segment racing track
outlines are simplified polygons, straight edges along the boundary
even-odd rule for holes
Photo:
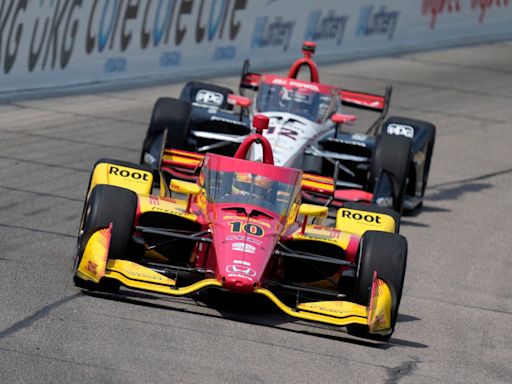
[[[89,170],[96,159],[105,156],[136,161],[154,100],[160,95],[178,95],[179,84],[90,93],[76,92],[65,95],[46,95],[38,99],[2,98],[0,111],[0,383],[146,383],[155,382],[198,383],[335,383],[509,383],[512,377],[512,236],[512,157],[510,149],[512,141],[512,42],[500,43],[321,66],[321,80],[378,93],[388,82],[395,85],[391,113],[432,120],[439,128],[426,203],[421,215],[404,218],[402,232],[409,240],[409,262],[398,327],[390,343],[380,344],[350,337],[344,332],[294,322],[260,303],[257,310],[244,301],[233,304],[215,300],[212,308],[189,300],[157,299],[138,293],[123,300],[83,294],[71,283],[72,253]],[[221,84],[237,85],[237,77],[214,79]]]

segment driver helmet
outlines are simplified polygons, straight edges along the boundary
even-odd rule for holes
[[[256,175],[248,173],[237,173],[233,182],[232,189],[232,194],[240,196],[250,196],[256,198],[262,199],[266,199],[269,195],[271,189],[272,183],[270,179],[264,176]]]

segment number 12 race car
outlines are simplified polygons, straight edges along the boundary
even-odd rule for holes
[[[322,219],[327,213],[327,207],[301,203],[301,190],[333,193],[319,183],[308,180],[301,170],[275,165],[271,145],[262,134],[269,121],[265,116],[255,116],[256,133],[248,136],[232,158],[216,154],[198,155],[197,184],[173,178],[167,186],[161,173],[159,193],[154,195],[153,171],[149,167],[115,160],[99,160],[93,168],[80,225],[74,273],[75,284],[84,289],[115,291],[122,285],[130,288],[174,296],[190,295],[206,289],[216,289],[243,295],[260,295],[267,298],[286,314],[296,319],[347,327],[350,334],[382,340],[389,338],[394,330],[404,281],[407,255],[407,242],[398,232],[400,217],[395,211],[369,205],[350,203],[338,210],[334,227],[322,225]],[[247,151],[257,144],[262,146],[262,162],[246,161]]]
[[[347,90],[320,82],[317,66],[312,58],[315,48],[315,44],[306,42],[303,47],[304,57],[294,63],[287,76],[251,73],[248,62],[244,65],[240,85],[240,94],[251,89],[255,95],[253,99],[235,94],[230,89],[206,83],[190,82],[183,88],[179,99],[161,98],[156,102],[142,150],[141,162],[157,169],[162,156],[162,147],[180,149],[203,153],[212,152],[232,156],[245,137],[251,133],[250,122],[253,115],[263,114],[270,118],[270,128],[264,134],[273,147],[275,165],[302,169],[307,172],[334,178],[337,189],[331,203],[338,207],[345,201],[358,201],[391,207],[401,213],[403,208],[411,210],[421,206],[427,183],[435,138],[435,126],[427,122],[403,117],[391,117],[385,120],[389,107],[391,87],[382,95]],[[342,128],[358,118],[346,113],[353,110],[378,112],[378,117],[364,133],[350,133]],[[389,179],[384,182],[393,188],[392,201],[377,201],[374,192],[383,178]],[[316,196],[307,193],[303,197],[314,203],[324,203]],[[309,71],[310,81],[297,79],[304,68]],[[248,157],[253,160],[261,159],[261,150],[255,149]]]

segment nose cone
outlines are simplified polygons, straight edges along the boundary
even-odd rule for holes
[[[244,293],[251,293],[258,284],[253,277],[247,275],[249,269],[245,269],[245,271],[239,271],[228,273],[222,277],[223,287],[233,292]]]

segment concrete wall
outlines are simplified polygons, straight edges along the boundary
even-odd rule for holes
[[[0,0],[0,92],[7,92],[156,76],[179,79],[194,74],[217,74],[240,70],[243,60],[249,58],[255,67],[287,65],[300,55],[300,47],[303,40],[314,40],[318,45],[316,57],[319,61],[345,59],[465,43],[469,41],[494,40],[512,37],[512,0],[213,0]]]

